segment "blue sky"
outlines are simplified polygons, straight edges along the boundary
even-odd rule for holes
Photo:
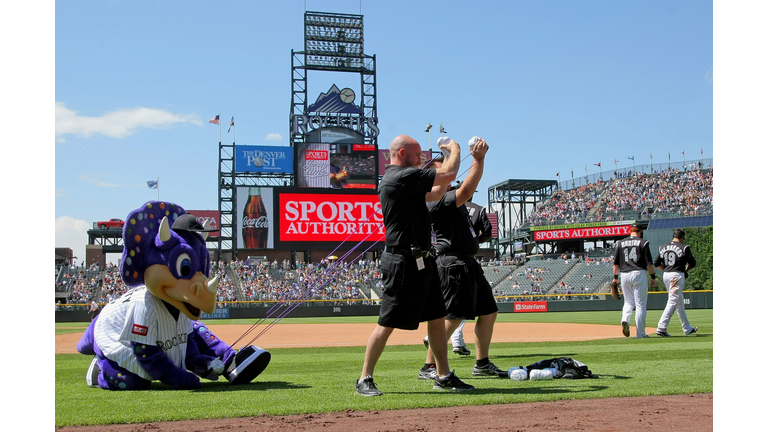
[[[83,259],[86,231],[96,220],[124,216],[158,194],[147,188],[146,181],[160,178],[160,198],[178,203],[188,209],[217,209],[218,127],[207,123],[212,116],[222,114],[222,141],[232,141],[226,125],[234,114],[237,144],[288,146],[291,50],[303,50],[303,16],[304,10],[364,14],[366,53],[377,55],[379,146],[386,148],[397,134],[410,134],[428,148],[427,121],[433,124],[432,142],[437,141],[439,123],[463,146],[474,134],[484,137],[491,147],[476,203],[485,204],[488,186],[509,179],[569,179],[572,168],[575,176],[598,173],[600,161],[604,170],[633,166],[628,157],[634,155],[638,164],[666,162],[670,152],[673,162],[701,157],[713,157],[713,3],[698,1],[655,2],[573,1],[526,2],[290,0],[210,2],[196,1],[88,1],[56,2],[55,16],[55,190],[56,246],[70,247]],[[336,82],[340,86],[357,75],[310,72],[308,94],[311,100]]]

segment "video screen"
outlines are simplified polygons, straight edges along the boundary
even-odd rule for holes
[[[374,145],[368,144],[334,143],[302,143],[297,145],[297,162],[296,179],[298,187],[342,189],[376,189],[377,172],[376,149]]]

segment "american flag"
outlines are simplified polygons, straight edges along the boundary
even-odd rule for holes
[[[220,117],[219,115],[215,115],[210,121],[209,119],[209,123],[216,124],[216,125],[220,125]]]

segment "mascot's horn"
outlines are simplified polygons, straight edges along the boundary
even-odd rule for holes
[[[210,220],[206,220],[203,225],[204,229],[208,230],[211,227]],[[202,235],[204,241],[207,240],[209,233],[207,232],[203,232],[199,233]]]
[[[171,233],[169,223],[167,217],[164,216],[160,224],[159,229],[158,235],[162,243],[168,242],[171,238]]]
[[[208,283],[207,288],[210,292],[215,294],[217,290],[217,286],[219,281],[218,276],[218,275],[211,279]]]

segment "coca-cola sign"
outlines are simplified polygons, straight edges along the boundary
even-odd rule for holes
[[[320,242],[369,241],[374,242],[383,241],[385,232],[378,195],[346,194],[318,194],[280,193],[278,200],[279,228],[278,236],[279,241],[286,242]]]

